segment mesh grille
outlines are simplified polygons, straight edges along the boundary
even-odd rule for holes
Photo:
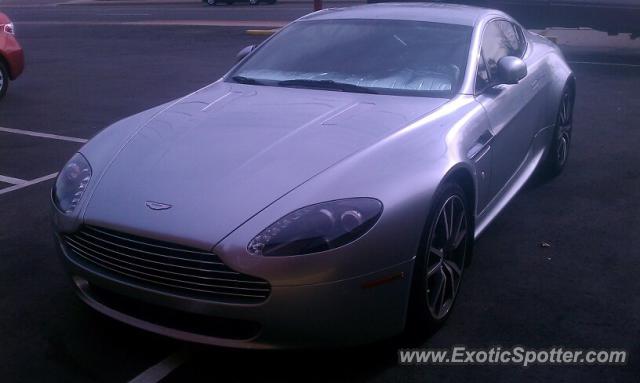
[[[224,301],[244,303],[254,303],[264,301],[270,293],[270,286],[267,281],[237,272],[226,266],[215,254],[183,246],[135,236],[98,227],[84,226],[79,231],[62,237],[71,254],[76,260],[135,284],[182,295]]]

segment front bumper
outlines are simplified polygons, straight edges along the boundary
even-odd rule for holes
[[[132,284],[101,272],[77,261],[71,256],[58,235],[56,235],[58,250],[72,277],[79,296],[87,304],[105,315],[138,328],[182,340],[226,347],[264,349],[275,348],[300,348],[340,346],[362,344],[390,337],[401,332],[404,327],[413,263],[412,259],[376,272],[332,282],[293,286],[273,286],[267,301],[256,304],[244,304],[224,303],[173,294]]]

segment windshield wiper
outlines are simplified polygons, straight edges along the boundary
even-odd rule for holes
[[[300,79],[293,79],[291,80],[287,80],[279,81],[278,84],[280,86],[303,87],[330,90],[336,90],[349,92],[378,94],[378,92],[370,88],[347,83],[337,82],[333,80],[322,80]]]
[[[234,76],[230,78],[235,82],[243,84],[254,85],[264,85],[262,82],[256,79],[243,76]]]

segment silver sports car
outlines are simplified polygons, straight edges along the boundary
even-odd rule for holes
[[[231,347],[254,348],[310,347],[364,343],[401,333],[408,323],[431,327],[445,320],[453,307],[465,269],[471,259],[474,241],[537,169],[550,177],[561,172],[567,160],[571,135],[575,80],[557,45],[527,30],[503,12],[486,9],[438,4],[377,4],[317,12],[298,19],[256,47],[247,47],[238,54],[239,62],[220,80],[183,98],[124,119],[101,132],[72,157],[60,173],[52,193],[54,225],[59,250],[83,301],[104,314],[137,327],[183,340]]]

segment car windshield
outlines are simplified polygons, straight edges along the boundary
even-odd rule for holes
[[[397,20],[338,19],[328,20],[300,21],[290,25],[264,44],[232,73],[228,76],[226,80],[248,84],[326,89],[339,91],[434,97],[450,97],[457,93],[464,76],[473,27],[429,22]]]

